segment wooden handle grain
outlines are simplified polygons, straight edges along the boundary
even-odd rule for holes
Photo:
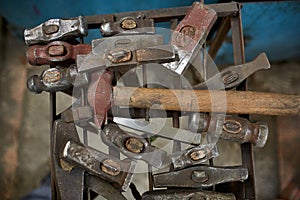
[[[114,105],[135,107],[138,108],[147,108],[168,110],[196,112],[208,112],[244,114],[278,115],[290,115],[295,116],[299,114],[300,106],[300,95],[292,95],[268,93],[244,91],[225,91],[197,90],[175,90],[165,89],[147,88],[125,87],[113,87],[113,101]]]

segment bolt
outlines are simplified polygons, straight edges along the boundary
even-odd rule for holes
[[[201,171],[195,170],[194,172],[193,170],[192,176],[192,180],[195,180],[193,181],[203,183],[209,180],[207,173],[205,171]]]
[[[129,61],[131,58],[131,51],[129,49],[117,48],[116,49],[110,50],[107,56],[107,57],[111,62],[115,63],[119,63]]]
[[[183,27],[182,27],[177,35],[175,40],[176,40],[177,45],[181,47],[185,47],[190,44],[195,36],[195,31],[194,27],[188,25]]]
[[[223,82],[226,86],[227,85],[236,81],[236,79],[237,81],[239,77],[238,73],[232,71],[228,73],[224,75],[223,74],[222,80],[223,78]]]
[[[57,82],[61,80],[61,73],[58,69],[54,68],[52,68],[47,70],[43,73],[42,78],[44,83],[53,83]]]
[[[228,133],[237,134],[241,132],[242,131],[242,127],[241,123],[235,120],[231,119],[226,119],[223,125],[223,130],[227,132]]]
[[[46,25],[48,26],[43,26],[43,31],[46,35],[50,35],[58,32],[59,28],[59,26],[55,25]]]
[[[193,151],[190,155],[190,157],[193,161],[197,161],[202,159],[206,157],[205,152],[204,150],[195,150],[197,151]]]
[[[107,159],[103,161],[100,165],[100,167],[103,172],[112,176],[116,176],[120,174],[121,170],[121,166],[116,162],[110,159]]]
[[[52,56],[63,56],[65,54],[65,50],[64,46],[60,45],[52,45],[54,46],[50,46],[48,50],[49,55]]]
[[[137,26],[137,24],[135,20],[131,18],[126,18],[128,19],[124,19],[121,23],[121,28],[126,29],[135,29]]]
[[[144,148],[144,144],[139,140],[135,138],[130,138],[125,141],[125,145],[126,149],[134,153],[140,153],[142,152]]]

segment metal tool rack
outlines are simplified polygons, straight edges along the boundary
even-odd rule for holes
[[[60,199],[72,193],[72,199],[92,199],[95,192],[107,198],[117,199],[122,198],[119,194],[114,192],[114,188],[106,182],[94,176],[84,173],[84,170],[79,170],[75,168],[69,172],[67,177],[60,175],[67,173],[58,166],[58,158],[55,149],[57,142],[57,131],[53,127],[57,128],[61,114],[56,113],[56,92],[50,92],[50,109],[51,117],[50,121],[51,127],[51,170],[52,192],[52,199]],[[236,65],[245,63],[245,58],[243,32],[242,26],[241,11],[242,5],[235,2],[230,3],[216,4],[210,4],[209,7],[215,10],[218,17],[217,22],[213,28],[204,46],[209,47],[208,53],[212,58],[216,58],[217,52],[231,29],[234,61]],[[155,23],[162,22],[170,22],[171,29],[175,28],[180,20],[185,16],[190,7],[179,7],[175,8],[170,8],[155,10],[150,10],[121,13],[90,16],[85,17],[89,29],[99,29],[104,22],[115,22],[126,16],[135,17],[141,16],[145,19],[153,19]],[[249,175],[247,180],[243,182],[238,182],[226,183],[214,186],[207,189],[219,192],[229,192],[234,194],[237,199],[255,199],[255,193],[252,144],[246,143],[241,145],[242,161],[243,166],[247,168]],[[179,122],[180,112],[174,111],[172,114],[173,126],[179,128],[180,120]],[[148,177],[149,185],[149,191],[153,191],[153,178],[150,166],[149,169]],[[86,88],[82,88],[82,106],[87,105],[87,99]],[[76,131],[70,126],[61,125],[61,129],[65,132],[72,132]],[[74,140],[78,140],[75,135],[65,134],[60,140],[73,138]],[[247,90],[245,81],[237,87],[237,90]],[[173,150],[180,150],[180,142],[174,141]],[[87,144],[87,129],[83,127],[84,143]],[[110,154],[119,157],[119,153],[113,149],[110,149]],[[140,198],[132,184],[131,188],[135,197]],[[144,87],[147,87],[146,73],[144,70]],[[145,120],[150,120],[146,110],[144,113]],[[176,82],[177,88],[180,88],[180,84]],[[211,158],[210,165],[213,166],[213,161]],[[84,43],[83,37],[79,42]],[[77,182],[73,180],[82,180]],[[248,118],[245,114],[243,117]],[[134,117],[142,117],[140,116],[131,116]]]

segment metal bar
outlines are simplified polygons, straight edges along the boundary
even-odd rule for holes
[[[53,149],[54,147],[53,128],[54,122],[56,115],[56,94],[55,92],[51,92],[49,95],[50,105],[50,143],[50,152],[52,156],[53,154],[54,155]],[[54,158],[51,156],[50,159],[51,165],[50,169],[51,181],[51,194],[52,200],[56,200],[61,199],[58,197],[56,180],[55,173]]]
[[[222,21],[218,31],[216,35],[211,44],[208,52],[212,59],[214,59],[216,57],[217,53],[228,33],[230,29],[230,22],[231,16],[226,16]]]
[[[156,23],[157,22],[164,22],[169,21],[175,18],[179,19],[184,17],[191,6],[185,6],[187,7],[166,8],[154,10],[146,10],[131,12],[126,12],[114,14],[109,14],[89,16],[86,16],[85,19],[88,25],[89,30],[90,29],[99,28],[102,23],[107,22],[111,22],[116,21],[126,16],[136,17],[140,16],[144,16],[145,18],[154,19]],[[231,3],[213,4],[209,4],[208,6],[213,9],[217,12],[218,17],[223,17],[235,14],[239,11],[239,4],[235,2],[229,2]]]
[[[178,128],[180,127],[180,123],[179,118],[180,114],[181,113],[174,111],[172,115],[172,119],[173,127]],[[178,141],[173,141],[173,152],[180,151],[181,151],[181,143]],[[170,25],[171,30],[175,30],[178,24],[178,19],[173,19],[171,22],[171,27]],[[179,89],[180,87],[181,89],[181,80],[179,78],[175,78],[174,81],[174,87]],[[170,168],[170,171],[174,170],[173,169],[172,165]]]
[[[241,145],[242,158],[242,162],[244,166],[248,168],[248,172],[249,174],[248,178],[243,184],[244,188],[242,188],[242,189],[244,193],[243,199],[255,199],[255,190],[254,169],[254,161],[253,157],[252,144],[247,143]],[[231,22],[232,35],[232,39],[234,58],[234,63],[237,64],[241,64],[245,63],[245,57],[244,42],[242,26],[241,12],[237,12],[239,13],[237,15],[232,17]],[[239,89],[246,90],[246,83],[245,81]],[[249,116],[245,116],[248,117],[249,119]]]
[[[237,12],[239,13],[237,15],[232,17],[231,20],[232,39],[233,50],[234,58],[234,64],[236,64],[236,65],[245,63],[245,57],[244,42],[242,26],[241,17],[241,12]]]
[[[149,191],[153,191],[153,178],[152,167],[149,163],[148,166],[148,185]],[[147,69],[146,65],[142,65],[142,75],[143,77],[142,82],[142,86],[143,88],[147,88],[148,87],[147,82]],[[145,121],[149,121],[150,118],[149,113],[149,108],[145,108]],[[147,138],[148,141],[151,146],[151,142],[150,138]]]
[[[82,88],[81,89],[81,103],[83,107],[87,105],[88,102],[87,101],[86,88],[84,87]],[[83,131],[83,143],[86,145],[88,145],[88,135],[86,126],[84,126],[82,127]],[[82,37],[80,37],[80,44],[83,44],[84,42],[84,38]],[[88,192],[89,194],[89,191]]]

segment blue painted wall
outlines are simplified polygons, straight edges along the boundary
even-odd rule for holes
[[[247,60],[252,59],[262,51],[266,52],[272,61],[277,61],[289,59],[300,59],[300,2],[279,2],[275,3],[245,3],[242,11],[246,50],[246,56]],[[129,11],[151,9],[171,7],[191,5],[193,1],[191,0],[137,0],[126,1],[116,0],[91,0],[87,1],[81,0],[17,0],[3,1],[0,2],[0,15],[4,16],[11,25],[10,26],[19,37],[22,38],[22,30],[25,28],[30,28],[35,26],[50,18],[62,18],[73,17],[81,15],[90,15]],[[232,45],[227,41],[222,47],[217,57],[217,63],[232,63]],[[99,35],[98,29],[89,34],[94,37]],[[214,3],[217,1],[207,1],[205,3]]]

